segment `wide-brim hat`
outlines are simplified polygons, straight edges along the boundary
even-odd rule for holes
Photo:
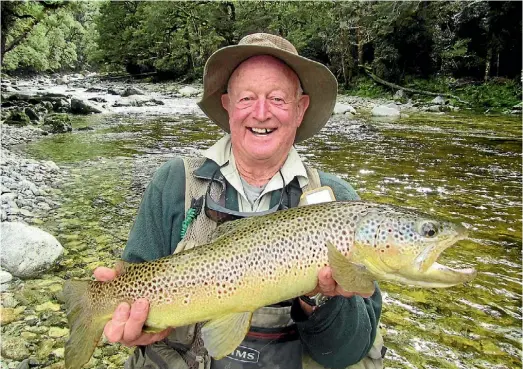
[[[241,39],[239,44],[222,48],[213,53],[206,62],[203,79],[204,89],[204,94],[198,105],[207,116],[226,132],[230,132],[228,112],[223,107],[221,101],[221,95],[227,92],[227,86],[229,78],[238,65],[250,57],[258,55],[271,55],[285,62],[299,77],[304,93],[308,95],[310,100],[309,106],[306,111],[302,122],[296,133],[295,142],[300,142],[315,135],[327,122],[333,111],[337,94],[337,83],[336,79],[329,69],[322,64],[301,56],[290,42],[278,36],[264,33],[255,33]]]

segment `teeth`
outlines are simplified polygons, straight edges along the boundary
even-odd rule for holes
[[[251,131],[255,132],[253,133],[263,134],[267,134],[272,132],[273,131],[272,129],[258,128],[251,128]]]

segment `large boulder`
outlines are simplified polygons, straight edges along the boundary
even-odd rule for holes
[[[86,102],[79,99],[73,98],[71,100],[71,113],[76,114],[86,114],[97,113],[101,113],[101,110]]]
[[[62,246],[56,238],[50,234],[35,227],[16,222],[1,222],[0,227],[2,238],[2,247],[0,260],[3,268],[14,276],[21,278],[32,278],[37,277],[54,265],[58,259],[62,256],[64,250]]]
[[[382,105],[378,105],[380,106],[376,106],[372,109],[371,113],[373,116],[382,117],[400,117],[400,111],[396,108],[395,108],[388,106]]]
[[[68,114],[62,113],[53,113],[55,114],[50,114],[45,117],[43,129],[50,133],[62,133],[71,132],[72,130],[71,120]]]

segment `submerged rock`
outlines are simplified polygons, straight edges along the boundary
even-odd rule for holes
[[[39,276],[41,273],[49,269],[62,255],[64,250],[62,246],[56,238],[50,234],[35,227],[16,222],[2,222],[0,226],[2,237],[2,246],[1,262],[3,267],[14,276],[21,278],[30,278]]]
[[[8,336],[2,336],[1,349],[1,353],[3,358],[11,359],[13,360],[20,361],[27,358],[30,354],[28,348],[27,349],[28,343],[24,339],[20,337]]]

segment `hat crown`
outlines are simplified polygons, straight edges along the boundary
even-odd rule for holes
[[[241,39],[238,45],[250,45],[270,47],[283,50],[292,54],[299,55],[296,49],[290,42],[283,38],[275,35],[264,33],[257,33],[248,35]]]

